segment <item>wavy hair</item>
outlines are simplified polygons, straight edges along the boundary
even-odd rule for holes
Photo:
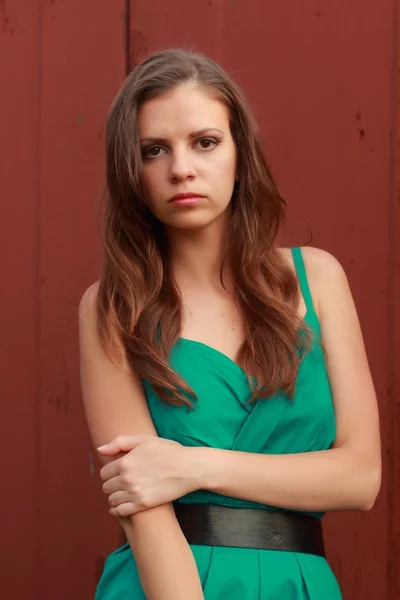
[[[278,190],[262,152],[257,127],[241,91],[226,72],[213,60],[201,54],[178,49],[170,49],[150,55],[129,74],[111,106],[106,125],[106,156],[108,199],[105,223],[105,252],[97,297],[97,326],[101,343],[108,353],[118,349],[115,339],[121,342],[128,362],[141,379],[149,382],[162,400],[177,405],[191,405],[196,396],[188,384],[169,364],[170,353],[180,334],[182,313],[180,292],[171,272],[168,249],[161,224],[151,212],[146,202],[141,183],[142,160],[138,130],[138,109],[148,99],[160,96],[172,88],[185,83],[212,88],[229,113],[231,132],[238,151],[239,179],[234,195],[232,214],[228,228],[224,259],[232,269],[235,298],[244,320],[245,338],[238,355],[238,362],[247,373],[252,392],[252,400],[270,397],[280,390],[293,397],[301,353],[310,345],[310,332],[298,314],[299,288],[296,276],[277,250],[276,237],[285,213],[285,203]]]

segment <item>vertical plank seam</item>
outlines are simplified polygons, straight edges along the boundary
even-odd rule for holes
[[[224,27],[225,5],[224,7],[225,0],[217,0],[216,11],[216,39],[215,43],[216,53],[216,60],[223,65],[224,61],[224,46],[223,42],[224,32]]]
[[[399,202],[400,194],[400,133],[398,129],[399,117],[400,86],[399,33],[399,0],[393,0],[393,47],[391,113],[390,161],[389,233],[388,282],[388,376],[388,413],[389,417],[387,426],[388,442],[388,510],[387,515],[388,545],[387,549],[388,565],[387,596],[388,600],[397,600],[400,592],[400,580],[399,573],[396,563],[400,555],[400,543],[397,528],[400,523],[400,459],[398,455],[400,434],[400,403],[398,398],[400,391],[399,381],[400,377],[400,309],[399,305],[400,273],[400,226],[398,222],[400,218]]]
[[[130,38],[130,31],[131,9],[131,2],[134,0],[125,0],[125,19],[124,23],[125,45],[125,75],[127,76],[130,71],[130,51],[131,47]]]
[[[35,397],[36,421],[35,425],[36,435],[35,460],[35,480],[36,484],[35,493],[36,497],[35,542],[36,551],[34,559],[36,567],[35,586],[35,600],[41,600],[41,582],[44,575],[42,571],[41,524],[41,482],[42,484],[40,459],[41,437],[41,391],[42,387],[41,376],[41,327],[42,323],[40,298],[41,294],[41,216],[42,136],[42,101],[43,95],[42,91],[43,77],[43,2],[38,0],[37,5],[38,15],[37,32],[38,38],[37,49],[37,94],[36,101],[37,105],[36,128],[36,184],[35,197],[36,209],[35,213],[36,219],[35,224],[36,236],[33,262],[35,271],[33,296],[35,318],[36,322],[35,333]]]

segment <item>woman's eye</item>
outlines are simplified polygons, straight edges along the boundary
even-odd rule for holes
[[[163,151],[162,147],[157,146],[153,146],[153,147],[144,148],[142,151],[142,156],[145,158],[155,158],[161,155]]]
[[[202,149],[210,149],[214,148],[217,144],[218,142],[215,140],[208,138],[204,138],[198,141]]]

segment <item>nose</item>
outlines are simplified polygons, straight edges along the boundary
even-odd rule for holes
[[[179,149],[180,150],[175,150],[171,153],[170,174],[171,181],[175,182],[178,181],[184,181],[188,179],[192,179],[195,177],[196,173],[192,158],[187,150]]]

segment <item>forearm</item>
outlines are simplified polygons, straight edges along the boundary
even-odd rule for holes
[[[307,511],[366,510],[372,506],[379,489],[380,481],[380,468],[374,465],[369,466],[364,464],[351,452],[344,448],[337,448],[325,451],[278,455],[267,455],[221,450],[210,448],[195,448],[199,475],[197,487],[221,494],[268,505],[295,510]]]
[[[136,561],[140,580],[147,599],[148,600],[204,600],[202,589],[196,564],[190,548],[176,520],[172,505],[163,505],[136,514],[129,518],[121,521],[123,527]]]

